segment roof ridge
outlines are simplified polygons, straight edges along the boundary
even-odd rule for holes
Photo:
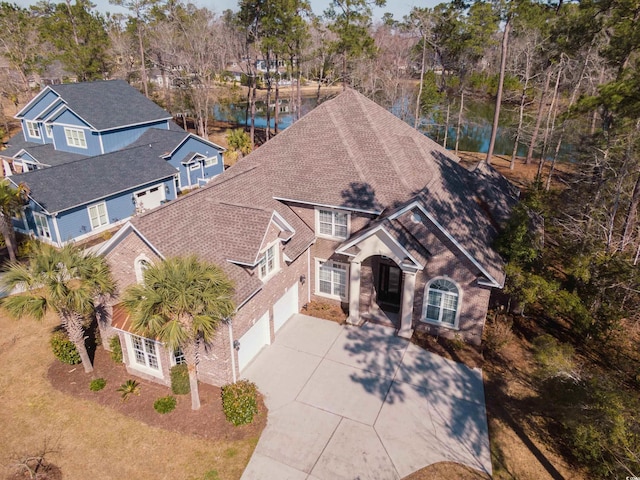
[[[361,167],[357,161],[356,157],[346,136],[343,130],[337,122],[337,118],[332,108],[326,107],[327,112],[330,119],[334,126],[337,131],[341,141],[347,150],[349,159],[351,160],[358,174],[360,181],[366,183],[366,177]],[[333,106],[330,103],[329,106]]]
[[[221,205],[225,205],[235,207],[246,208],[248,209],[261,211],[267,213],[269,213],[269,209],[262,208],[255,206],[251,206],[238,203],[235,203],[227,201],[218,201],[214,203],[217,203]]]

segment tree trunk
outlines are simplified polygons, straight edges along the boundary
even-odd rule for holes
[[[414,125],[414,129],[418,129],[420,118],[420,113],[421,93],[422,95],[424,77],[426,57],[426,40],[423,35],[423,43],[422,54],[421,67],[420,78],[419,89],[416,102],[415,116]]]
[[[632,233],[635,228],[638,207],[640,203],[640,173],[636,179],[636,180],[632,196],[626,216],[625,221],[620,249],[624,250],[631,240]]]
[[[538,108],[535,125],[533,130],[530,144],[527,153],[525,164],[528,165],[532,162],[535,146],[541,122],[543,114],[544,105],[546,96],[549,86],[552,73],[550,66],[546,76],[544,87],[542,91]]]
[[[85,373],[90,373],[94,370],[86,348],[85,339],[85,334],[82,317],[75,313],[61,313],[61,323],[68,336],[70,341],[74,344],[79,354]]]
[[[15,262],[17,258],[17,244],[15,236],[15,231],[12,224],[11,217],[4,213],[0,212],[0,231],[4,240],[9,256],[11,262]]]
[[[197,375],[197,369],[196,365],[188,364],[188,368],[189,380],[191,395],[192,406],[192,410],[199,410],[201,405],[199,394]]]
[[[562,72],[562,67],[558,72],[551,103],[547,117],[547,121],[543,138],[543,143],[537,173],[537,179],[541,180],[543,167],[546,160],[545,159],[549,136],[552,133],[555,121],[556,103],[560,79]]]
[[[280,74],[279,69],[279,58],[277,54],[275,58],[276,64],[275,87],[275,100],[274,123],[274,135],[277,135],[278,131],[279,115],[279,104],[280,100],[279,91]]]
[[[343,55],[342,64],[342,81],[343,91],[347,90],[346,89],[347,83],[346,70],[347,72],[347,60],[346,51]]]
[[[501,53],[501,59],[499,79],[498,89],[496,99],[496,103],[492,128],[489,146],[486,158],[486,162],[490,165],[493,154],[499,121],[505,74],[508,49],[509,34],[511,27],[511,17],[509,16],[506,21],[503,35]]]
[[[510,166],[510,170],[514,170],[518,147],[522,129],[524,115],[524,111],[526,104],[526,93],[528,86],[529,77],[528,66],[527,67],[527,71],[525,81],[522,92],[521,97],[519,112],[518,126],[516,131],[516,135],[514,141],[514,147],[512,151]]]
[[[443,143],[443,147],[446,149],[447,145],[448,135],[449,122],[450,114],[450,102],[447,98],[447,107],[445,123],[445,127]]]
[[[460,105],[456,132],[455,153],[458,155],[460,134],[462,119],[464,104],[464,89],[461,89],[460,98]]]
[[[144,93],[145,97],[149,98],[145,60],[144,48],[142,35],[142,31],[139,24],[140,20],[138,18],[138,27],[137,29],[139,45],[139,50],[141,62],[141,78],[143,85]]]
[[[270,129],[271,115],[270,111],[271,95],[271,82],[270,59],[270,55],[268,51],[265,56],[265,62],[266,66],[265,79],[267,85],[266,100],[266,119],[265,138],[267,142],[270,137]]]

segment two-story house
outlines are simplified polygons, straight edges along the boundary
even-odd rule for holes
[[[472,172],[462,167],[455,156],[357,92],[349,90],[324,103],[197,192],[134,219],[100,250],[111,266],[120,289],[141,280],[145,265],[170,257],[192,254],[222,267],[235,284],[236,315],[221,327],[214,344],[200,353],[199,380],[218,385],[237,379],[262,347],[272,342],[285,322],[305,304],[313,300],[340,304],[348,314],[349,323],[377,322],[395,326],[398,335],[409,338],[416,329],[450,337],[458,335],[467,342],[480,344],[491,289],[504,286],[504,263],[491,246],[500,224],[507,220],[518,193],[490,165],[482,164]],[[125,361],[130,372],[168,384],[170,366],[181,361],[180,352],[170,352],[153,339],[143,338],[132,329],[128,314],[120,305],[114,305],[110,325],[103,327],[103,339],[118,333],[123,345]]]
[[[14,219],[14,226],[20,231],[31,233],[41,240],[58,245],[99,233],[125,221],[133,215],[156,207],[177,197],[178,191],[202,185],[223,171],[222,153],[223,148],[183,130],[171,121],[171,115],[122,80],[47,86],[15,116],[21,121],[22,131],[9,140],[7,148],[0,153],[5,173],[15,185],[23,183],[29,187],[29,203],[22,214]]]

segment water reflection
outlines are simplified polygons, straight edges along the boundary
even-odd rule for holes
[[[489,101],[465,100],[462,124],[460,130],[459,150],[486,153],[488,149],[494,110],[494,105]],[[503,106],[494,149],[496,155],[511,155],[513,148],[518,116],[517,107]],[[421,119],[420,131],[442,145],[444,139],[446,111],[441,110]],[[214,106],[213,115],[216,120],[233,122],[242,125],[246,125],[246,103],[228,103]],[[293,124],[296,115],[291,110],[289,99],[280,99],[278,128],[282,130]],[[458,105],[454,104],[451,108],[446,148],[455,149]],[[405,100],[393,106],[390,110],[413,127],[414,117],[406,113],[411,110]],[[256,105],[256,128],[266,128],[266,103],[260,100]],[[312,110],[317,104],[316,97],[302,97],[302,116]],[[519,143],[517,154],[523,157],[527,152],[527,145]],[[275,126],[275,102],[271,106],[271,116],[270,123],[272,130]],[[560,157],[566,158],[571,149],[569,144],[562,147]],[[524,122],[533,123],[533,119],[527,116]]]

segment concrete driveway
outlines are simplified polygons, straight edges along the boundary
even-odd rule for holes
[[[275,342],[264,349],[241,375],[256,383],[264,395],[269,411],[268,423],[241,480],[337,480],[400,479],[428,465],[442,461],[458,462],[491,473],[489,442],[481,371],[446,360],[393,335],[393,329],[369,324],[359,327],[346,326],[297,314],[279,331]]]

